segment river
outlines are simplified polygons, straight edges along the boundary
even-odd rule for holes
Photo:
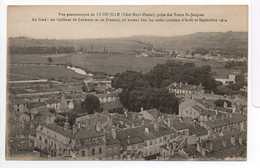
[[[94,75],[92,73],[88,73],[84,70],[83,69],[71,66],[67,66],[67,69],[71,70],[81,75],[92,76]]]

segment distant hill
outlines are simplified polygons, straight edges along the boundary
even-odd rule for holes
[[[243,50],[247,51],[248,45],[248,32],[231,32],[200,32],[192,34],[184,35],[169,37],[145,36],[135,36],[123,38],[92,39],[66,40],[44,39],[35,39],[24,37],[19,37],[9,38],[9,46],[14,47],[20,47],[43,46],[49,47],[58,46],[72,46],[76,48],[85,48],[88,50],[96,50],[98,51],[107,50],[115,52],[130,52],[141,49],[148,46],[152,45],[157,48],[170,49],[182,49],[203,48],[207,49],[212,48],[216,48],[230,50]]]
[[[170,49],[179,49],[200,48],[222,48],[220,49],[232,48],[247,49],[248,47],[248,33],[246,32],[235,32],[229,31],[231,32],[200,32],[192,34],[178,36],[170,37],[159,37],[153,36],[155,37],[147,36],[139,36],[133,37],[134,39],[139,41],[153,44],[156,47],[158,47]]]

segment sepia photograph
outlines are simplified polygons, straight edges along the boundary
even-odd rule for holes
[[[90,161],[94,160],[135,161],[247,161],[247,154],[248,42],[248,5],[176,5],[94,6],[52,5],[18,6],[12,5],[7,7],[7,77],[5,157],[8,160],[53,160]]]

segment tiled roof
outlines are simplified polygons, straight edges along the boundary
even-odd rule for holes
[[[66,137],[72,138],[72,134],[73,136],[72,131],[73,130],[68,129],[64,129],[64,128],[58,125],[53,123],[54,124],[44,124],[45,127],[58,133]]]
[[[76,133],[75,137],[76,135],[76,138],[80,139],[84,139],[88,138],[97,137],[104,136],[104,132],[102,131],[96,131],[96,130],[92,128],[93,129],[82,128]]]
[[[45,106],[47,105],[43,102],[31,102],[31,104],[30,102],[28,106],[30,107],[28,108],[32,108],[30,109],[35,108],[36,108],[44,106]]]
[[[191,135],[195,134],[197,136],[201,136],[209,134],[208,133],[207,129],[198,125],[197,125],[193,127],[191,127],[189,128],[189,132]]]
[[[22,98],[17,98],[13,100],[14,104],[23,104],[27,103],[27,100]]]
[[[222,120],[218,120],[206,121],[205,124],[211,128],[215,128],[227,125],[231,123],[236,123],[241,122],[245,119],[244,118],[241,114],[231,114],[233,115],[229,118],[226,118]]]
[[[179,130],[188,129],[192,127],[192,124],[188,122],[184,121],[181,121],[177,119],[173,120],[171,123],[171,127],[177,130]]]
[[[47,100],[46,99],[45,103],[50,104],[57,103],[61,102],[61,100],[56,98],[51,98]]]
[[[202,105],[206,108],[214,108],[215,106],[215,102],[214,104],[215,101],[214,100],[206,99],[195,99],[196,102]]]
[[[219,107],[214,108],[219,111],[221,111],[231,113],[233,112],[233,109],[229,108]]]
[[[170,129],[165,127],[159,126],[159,130],[157,131],[156,132],[152,124],[149,125],[145,127],[146,126],[144,126],[132,128],[122,130],[118,131],[118,136],[117,136],[120,141],[122,145],[127,145],[131,144],[142,143],[146,140],[152,139],[166,135],[173,133],[174,132]],[[149,131],[149,133],[146,133],[145,130],[147,127]]]
[[[154,108],[153,109],[145,110],[146,111],[154,117],[154,119],[158,118],[160,115],[160,111]]]
[[[204,115],[211,116],[215,115],[216,113],[214,110],[204,109],[200,106],[198,105],[194,105],[196,106],[192,106],[192,108],[200,112],[200,115]]]

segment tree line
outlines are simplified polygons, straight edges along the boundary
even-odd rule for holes
[[[71,46],[65,46],[55,47],[39,46],[25,47],[21,47],[13,46],[9,48],[9,52],[12,54],[48,54],[65,53],[71,53],[75,52],[75,48]]]

